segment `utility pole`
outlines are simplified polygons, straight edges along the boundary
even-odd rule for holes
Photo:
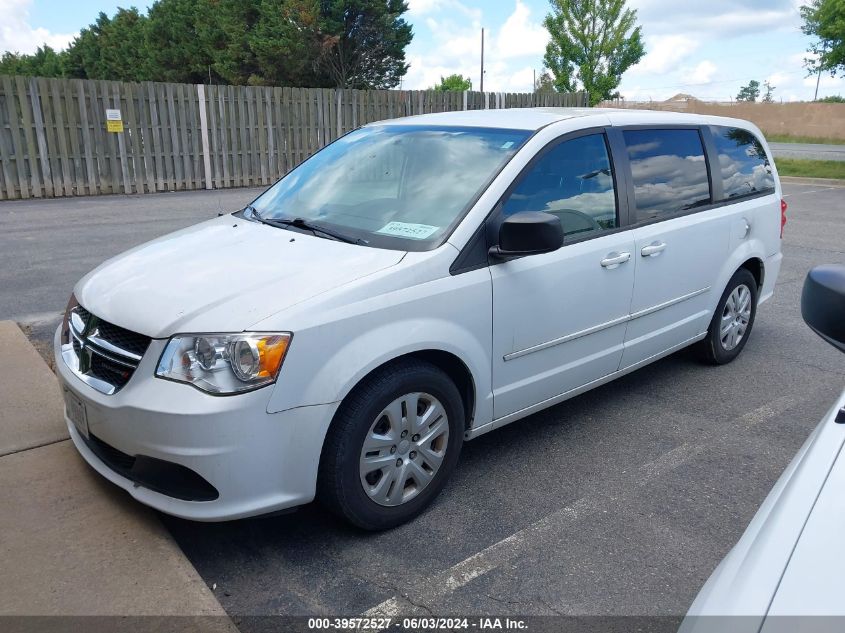
[[[817,101],[821,74],[822,73],[821,56],[819,59],[819,68],[817,76],[817,81],[815,90],[814,101]],[[826,44],[822,51],[822,58],[826,52]]]
[[[481,62],[480,85],[480,90],[483,94],[484,90],[484,27],[481,30]]]

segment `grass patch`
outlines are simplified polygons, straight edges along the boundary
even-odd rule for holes
[[[845,179],[845,161],[836,161],[814,160],[787,158],[776,158],[775,161],[779,175],[784,176],[808,177],[819,178]]]
[[[769,134],[765,136],[769,142],[790,143],[801,143],[822,144],[845,145],[845,139],[825,138],[806,136],[797,136],[782,134]]]

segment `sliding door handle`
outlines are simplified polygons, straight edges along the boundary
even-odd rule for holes
[[[666,243],[662,242],[655,242],[651,244],[642,248],[641,253],[642,257],[653,257],[657,256],[661,253],[666,249]]]
[[[630,260],[631,254],[628,252],[623,252],[619,253],[613,252],[600,261],[601,266],[609,269],[613,269]]]

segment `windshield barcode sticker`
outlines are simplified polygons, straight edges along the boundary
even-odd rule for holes
[[[414,239],[426,239],[439,230],[439,227],[421,224],[392,221],[377,231],[375,233]]]

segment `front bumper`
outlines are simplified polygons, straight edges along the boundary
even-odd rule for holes
[[[217,491],[216,499],[204,501],[190,501],[157,492],[120,472],[97,455],[65,413],[70,436],[80,454],[96,471],[143,503],[171,515],[199,521],[221,521],[257,515],[309,503],[315,496],[318,464],[324,438],[338,403],[295,408],[273,414],[266,412],[273,386],[229,397],[208,395],[190,386],[155,378],[153,370],[166,341],[154,340],[127,385],[116,394],[106,396],[87,385],[70,371],[59,353],[54,354],[60,384],[85,405],[90,436],[128,456],[141,456],[178,465],[196,473]],[[60,350],[59,330],[54,339],[54,349]]]

